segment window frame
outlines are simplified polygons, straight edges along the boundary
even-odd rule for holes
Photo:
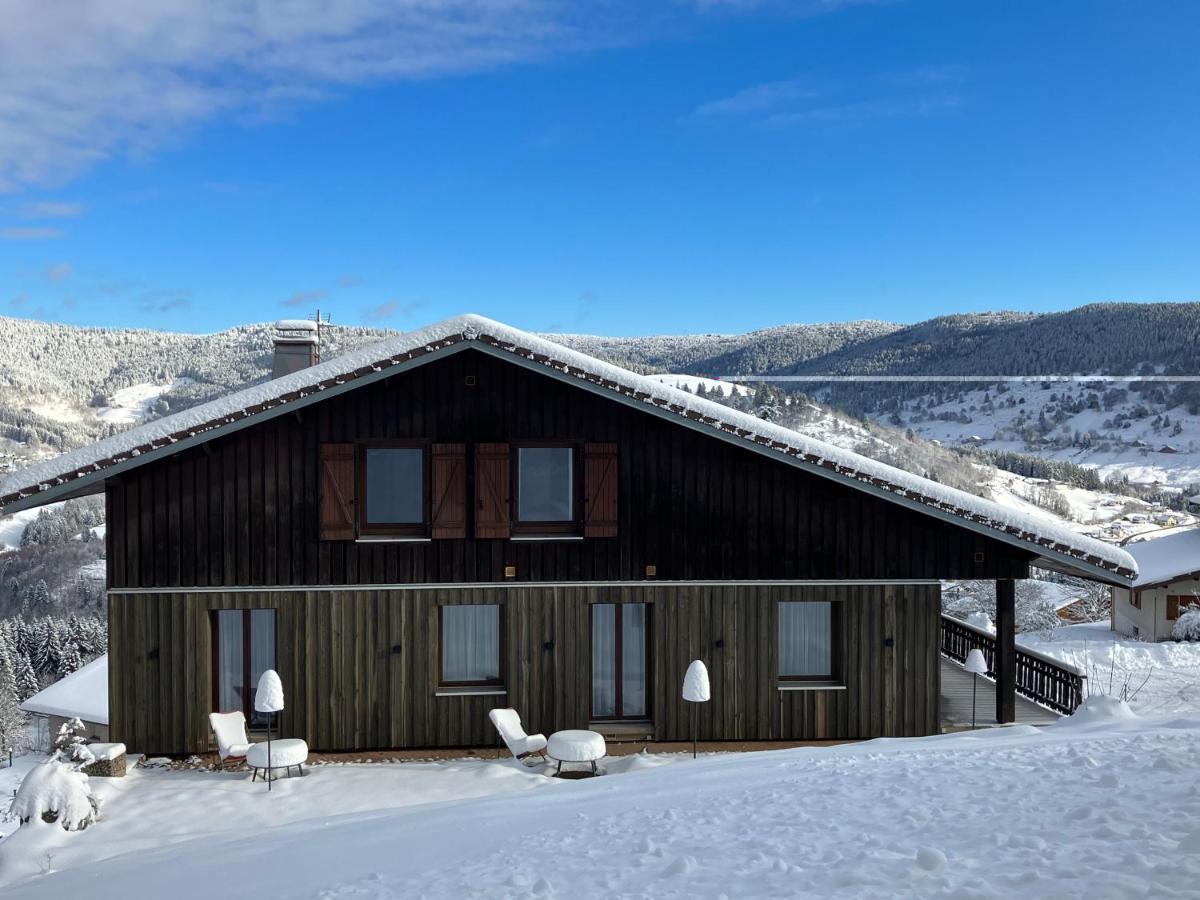
[[[1132,607],[1138,609],[1142,608],[1141,590],[1130,590],[1129,602]]]
[[[842,601],[818,599],[776,600],[775,609],[775,631],[776,677],[779,684],[825,684],[840,685],[844,683],[842,672]],[[780,619],[779,610],[782,603],[828,603],[830,607],[830,673],[826,675],[785,675],[780,673],[781,661],[779,657]]]
[[[588,604],[589,702],[589,721],[594,722],[608,722],[612,723],[653,721],[654,711],[654,603],[647,600],[601,600]],[[645,713],[637,716],[623,715],[624,699],[623,692],[624,678],[623,607],[639,603],[645,607],[645,657],[643,661],[646,682]],[[615,607],[614,627],[615,697],[614,703],[615,715],[603,716],[595,714],[591,680],[594,675],[595,660],[592,645],[594,637],[594,613],[597,605],[611,605]]]
[[[572,535],[583,534],[583,507],[584,503],[581,450],[581,441],[515,441],[510,443],[510,522],[511,532],[515,535]],[[559,521],[523,521],[520,517],[520,492],[521,488],[520,463],[522,449],[566,449],[571,451],[571,485],[572,519]]]
[[[505,603],[444,603],[438,605],[436,670],[437,676],[436,684],[440,688],[504,688],[507,670],[506,659],[507,644]],[[494,606],[498,608],[498,675],[496,679],[476,680],[446,680],[444,676],[445,649],[444,634],[444,610],[448,607],[489,607]]]
[[[360,500],[356,507],[359,535],[385,535],[427,537],[431,532],[431,442],[410,440],[377,440],[358,443],[356,453],[356,471],[357,493]],[[369,522],[368,511],[367,455],[369,450],[400,450],[415,449],[422,452],[422,495],[421,502],[422,520],[418,523],[389,523]]]
[[[245,716],[247,731],[259,732],[267,730],[264,726],[254,726],[250,697],[252,674],[252,613],[257,610],[270,610],[273,614],[273,639],[272,644],[273,666],[278,666],[279,652],[279,609],[275,607],[245,607],[245,608],[209,609],[211,648],[211,711],[219,713],[240,711]],[[219,705],[220,691],[220,616],[221,612],[242,612],[242,647],[243,675],[246,687],[241,710],[220,709]]]

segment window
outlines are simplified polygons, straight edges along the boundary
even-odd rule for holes
[[[822,601],[806,602],[783,601],[778,604],[778,631],[779,679],[786,681],[835,681],[838,675],[837,671],[839,610],[836,604]]]
[[[1135,608],[1141,609],[1142,606],[1141,591],[1130,591],[1130,604]]]
[[[426,532],[426,455],[423,447],[405,446],[368,446],[363,449],[362,464],[362,531],[381,533],[422,534]]]
[[[242,711],[251,727],[266,727],[266,717],[254,711],[254,697],[259,679],[264,671],[275,667],[276,630],[274,609],[250,609],[246,610],[218,610],[213,613],[214,638],[213,642],[214,704],[216,712]]]
[[[1197,603],[1197,598],[1191,595],[1167,595],[1166,620],[1177,620],[1182,612],[1195,603]]]
[[[501,685],[503,673],[502,609],[500,605],[454,605],[440,607],[440,652],[442,684],[448,686]]]
[[[574,449],[569,446],[527,446],[517,448],[517,524],[527,531],[568,531],[574,529],[576,524],[575,471]]]

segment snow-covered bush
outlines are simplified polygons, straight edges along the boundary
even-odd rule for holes
[[[38,820],[49,823],[57,822],[68,831],[82,830],[95,821],[100,805],[90,789],[88,776],[53,757],[44,763],[33,768],[21,782],[9,812],[23,824]]]
[[[966,617],[966,623],[971,626],[980,630],[988,632],[994,635],[997,631],[991,618],[987,613],[980,610],[976,610],[969,613]]]
[[[1200,641],[1200,607],[1194,605],[1181,612],[1172,629],[1172,637],[1177,641]]]
[[[72,766],[76,768],[81,768],[95,761],[94,756],[87,747],[85,736],[87,731],[81,720],[76,717],[64,723],[60,728],[54,744],[54,758]]]

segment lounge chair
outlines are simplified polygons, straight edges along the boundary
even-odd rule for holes
[[[515,759],[522,761],[536,754],[540,754],[543,760],[547,759],[545,749],[547,745],[546,737],[541,734],[528,735],[523,729],[519,715],[513,708],[498,708],[490,711],[489,718],[499,733],[505,744]]]
[[[224,769],[235,768],[243,764],[247,753],[251,745],[247,737],[245,715],[240,711],[225,713],[210,713],[209,718],[211,727],[216,740],[220,760],[219,767]]]

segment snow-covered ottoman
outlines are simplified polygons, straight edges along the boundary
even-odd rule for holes
[[[291,778],[293,768],[303,777],[302,765],[308,758],[308,747],[303,739],[287,738],[271,741],[268,761],[268,744],[264,742],[251,744],[246,753],[246,761],[253,771],[252,781],[256,779],[261,772],[264,778],[269,776],[274,769],[285,769]]]
[[[564,730],[552,734],[548,741],[546,751],[548,756],[559,763],[555,774],[560,774],[564,762],[580,763],[585,762],[590,763],[593,776],[597,773],[596,763],[606,755],[606,746],[603,736],[596,732],[588,730]]]
[[[126,775],[126,746],[122,743],[104,743],[98,742],[86,745],[86,749],[92,754],[94,761],[83,767],[83,771],[89,776],[106,777],[122,777]]]

